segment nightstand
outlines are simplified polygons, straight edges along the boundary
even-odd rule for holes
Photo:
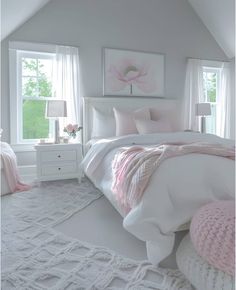
[[[67,179],[78,178],[79,183],[81,181],[82,173],[80,166],[82,159],[82,146],[79,142],[74,144],[65,144],[35,145],[36,153],[37,177],[37,181],[45,181],[54,180]]]

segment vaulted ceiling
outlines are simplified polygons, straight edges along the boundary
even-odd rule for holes
[[[188,1],[196,12],[222,49],[229,58],[235,57],[235,0],[188,0]],[[5,38],[30,18],[51,0],[1,0],[1,22],[2,26],[1,33],[1,40]]]
[[[1,0],[1,40],[2,40],[12,33],[13,31],[19,27],[29,19],[39,10],[51,0]]]
[[[197,14],[213,36],[227,56],[230,58],[235,57],[235,0],[188,0]]]

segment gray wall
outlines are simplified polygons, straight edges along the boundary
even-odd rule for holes
[[[59,44],[79,46],[80,50],[81,68],[84,96],[102,96],[102,58],[101,47],[124,48],[145,51],[165,53],[166,57],[166,98],[183,98],[186,61],[186,57],[221,60],[227,60],[227,58],[212,36],[202,23],[186,0],[65,0],[53,0],[21,27],[2,42],[2,86],[1,90],[2,96],[1,125],[4,130],[3,139],[9,142],[9,96],[8,63],[8,40],[13,40]],[[32,158],[27,159],[21,158],[21,164],[34,162]]]

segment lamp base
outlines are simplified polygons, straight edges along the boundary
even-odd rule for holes
[[[53,143],[58,144],[60,143],[59,132],[59,119],[56,119],[55,122],[55,142]]]
[[[206,119],[205,121],[205,116],[201,116],[201,133],[206,133],[206,121],[205,123]]]

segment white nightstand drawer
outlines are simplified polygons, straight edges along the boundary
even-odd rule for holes
[[[77,178],[79,182],[82,175],[82,170],[79,166],[82,160],[82,145],[79,143],[72,143],[74,144],[68,143],[70,144],[53,144],[35,145],[36,152],[37,172],[37,181],[43,181],[56,180]]]
[[[67,174],[76,173],[77,169],[77,166],[75,162],[72,163],[64,164],[65,163],[61,164],[57,163],[57,165],[50,165],[42,166],[41,168],[41,172],[42,176],[55,175],[62,175]]]
[[[54,150],[49,151],[41,152],[41,162],[61,161],[75,161],[76,159],[76,151],[74,150],[62,150],[58,151]]]

